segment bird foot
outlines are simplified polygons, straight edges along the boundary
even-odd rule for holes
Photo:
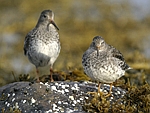
[[[50,68],[50,82],[54,82],[53,76],[53,72],[54,73],[52,68]]]
[[[50,79],[50,82],[54,82],[54,80],[52,79]]]
[[[105,95],[105,99],[106,98],[111,96],[111,93],[109,93]]]
[[[99,93],[96,92],[87,92],[87,94],[95,95]]]
[[[40,80],[38,79],[35,80],[37,81],[35,82],[40,83]]]
[[[87,92],[87,94],[96,95],[100,96],[107,95],[105,93],[100,91],[101,92]]]
[[[36,78],[31,81],[32,84],[36,83],[40,83],[41,82],[39,78]]]

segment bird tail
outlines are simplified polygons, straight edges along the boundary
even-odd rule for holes
[[[127,69],[126,68],[126,72],[130,74],[134,74],[139,72],[139,71],[130,67]]]

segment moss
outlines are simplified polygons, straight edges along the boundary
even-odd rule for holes
[[[66,80],[78,81],[89,80],[91,79],[85,75],[82,70],[78,69],[76,69],[72,70],[74,69],[70,70],[69,71],[66,75]]]
[[[0,111],[3,113],[21,113],[21,111],[17,108],[13,109],[11,106],[8,111],[6,111],[3,109]]]
[[[133,112],[145,112],[143,113],[148,112],[146,113],[150,112],[150,85],[146,83],[146,84],[143,85],[139,87],[135,87],[131,86],[129,89],[129,90],[123,99],[125,101],[126,105],[125,109],[128,110],[130,108],[131,108],[135,111]]]
[[[92,99],[88,99],[85,104],[83,108],[84,108],[84,110],[88,112],[95,113],[95,112],[98,113],[96,112],[101,113],[107,113],[109,111],[110,103],[104,96],[103,94],[97,95],[99,94],[95,93]]]
[[[128,92],[126,94],[123,98],[121,98],[115,102],[113,102],[110,106],[110,102],[102,95],[98,95],[95,93],[94,97],[87,101],[84,106],[85,111],[90,112],[101,113],[101,112],[105,113],[109,112],[114,113],[120,113],[124,112],[131,113],[149,113],[150,111],[150,85],[146,83],[146,84],[143,85],[138,87],[134,86],[130,86],[130,84],[126,84],[128,88]]]

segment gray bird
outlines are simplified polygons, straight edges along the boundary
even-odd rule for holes
[[[108,94],[108,97],[111,93],[112,87],[112,83],[114,82],[125,74],[125,71],[131,69],[126,63],[123,56],[120,52],[120,51],[115,48],[112,46],[107,44],[102,37],[98,36],[94,37],[92,42],[90,46],[85,52],[83,55],[82,59],[82,63],[84,70],[84,71],[91,79],[99,82],[98,87],[98,92],[100,92],[100,87],[101,83],[109,83],[110,85],[110,90]]]
[[[52,76],[53,72],[53,65],[55,61],[59,55],[61,47],[60,44],[58,31],[59,29],[55,23],[54,20],[54,13],[50,10],[43,10],[35,27],[26,35],[24,43],[24,53],[28,58],[31,63],[35,65],[37,74],[37,81],[39,81],[39,72],[38,67],[43,67],[49,65],[50,67],[50,81],[54,81]]]

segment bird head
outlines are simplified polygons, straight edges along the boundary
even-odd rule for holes
[[[54,13],[50,10],[45,10],[41,13],[38,23],[39,24],[49,25],[48,26],[51,24],[54,25],[54,26],[58,31],[59,29],[55,23],[54,20]]]
[[[106,43],[105,43],[104,39],[100,36],[95,36],[93,39],[92,45],[95,50],[97,50],[97,56],[99,56],[99,51],[101,50],[102,52],[105,48]]]

